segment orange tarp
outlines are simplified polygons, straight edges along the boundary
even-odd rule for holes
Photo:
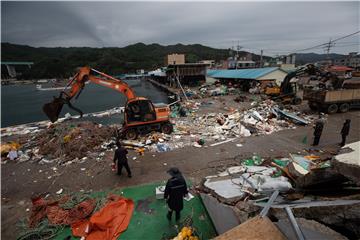
[[[84,220],[80,222],[75,223],[71,225],[73,235],[79,237],[86,236],[86,240],[115,240],[119,237],[122,232],[126,230],[131,218],[134,208],[134,204],[132,200],[121,197],[117,197],[112,201],[111,201],[105,205],[102,209],[92,215],[89,220]]]

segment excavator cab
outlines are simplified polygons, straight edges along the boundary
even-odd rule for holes
[[[140,122],[144,122],[155,121],[156,119],[156,112],[154,107],[151,101],[147,99],[143,98],[136,98],[138,99],[131,100],[126,104],[125,111],[125,123],[128,124],[135,124]]]

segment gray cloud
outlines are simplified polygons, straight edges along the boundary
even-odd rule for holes
[[[114,46],[120,47],[138,42],[167,44],[184,43],[199,43],[214,47],[227,48],[238,43],[246,49],[258,53],[262,48],[269,55],[313,46],[359,30],[359,2],[229,2],[225,3],[215,2],[105,2],[5,2],[1,1],[2,21],[2,41],[35,46],[89,46],[93,47]],[[334,52],[345,53],[359,50],[359,34],[341,41],[333,48]],[[317,52],[323,52],[323,49],[316,49]]]

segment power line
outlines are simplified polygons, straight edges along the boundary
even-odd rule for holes
[[[357,34],[360,33],[360,31],[358,31],[353,33],[352,33],[342,37],[338,38],[334,40],[330,40],[329,42],[321,44],[311,47],[303,49],[293,51],[293,53],[305,51],[321,47],[325,47],[326,46],[327,48],[330,46],[331,49],[332,45],[331,47],[330,44],[331,45],[335,42],[343,39]]]
[[[326,52],[330,52],[331,48],[343,47],[348,46],[354,46],[352,45],[346,45],[346,43],[351,43],[353,42],[348,42],[336,43],[336,46],[335,43],[341,40],[357,34],[360,33],[360,31],[356,31],[356,32],[337,38],[333,40],[330,39],[328,42],[320,44],[310,47],[302,49],[295,50],[277,49],[258,48],[245,45],[240,46],[238,41],[236,46],[236,41],[234,40],[217,41],[217,43],[225,43],[232,42],[232,46],[230,52],[231,50],[232,54],[237,53],[242,49],[246,49],[252,51],[263,51],[263,53],[268,52],[266,53],[284,55],[293,54],[297,52],[301,52],[313,49],[324,48]],[[302,38],[305,39],[310,39],[315,37],[309,37],[307,38]],[[245,41],[249,41],[247,40],[241,40],[242,42]],[[211,41],[209,42],[213,42],[215,41]]]
[[[358,32],[355,32],[351,34],[347,35],[343,37],[338,38],[332,41],[337,41],[343,39],[357,34],[360,33],[360,31],[356,31]]]
[[[336,47],[335,44],[335,42],[349,37],[357,34],[360,33],[360,31],[358,31],[353,33],[352,33],[338,38],[333,40],[330,39],[329,42],[316,45],[312,47],[307,48],[298,50],[293,50],[275,49],[262,49],[265,51],[271,53],[283,53],[283,54],[287,53],[292,54],[292,53],[301,52],[313,49],[320,48],[325,48],[325,49],[327,53],[330,52],[331,48]],[[253,48],[244,47],[247,49],[251,49]]]
[[[342,45],[338,45],[334,46],[334,48],[345,47],[356,46],[360,46],[360,43],[356,43],[358,44],[354,44]]]

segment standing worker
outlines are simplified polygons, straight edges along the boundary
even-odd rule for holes
[[[124,166],[128,174],[129,179],[130,178],[132,177],[130,168],[129,167],[127,157],[128,151],[124,148],[122,146],[120,142],[118,141],[116,144],[117,148],[115,151],[114,157],[113,170],[115,170],[117,165],[117,174],[120,175],[121,175],[122,169]]]
[[[341,132],[342,137],[342,141],[340,145],[340,146],[344,146],[346,141],[346,138],[349,133],[351,120],[350,119],[346,119],[343,125]]]
[[[324,120],[323,122],[322,118],[319,118],[316,122],[314,129],[314,140],[312,145],[315,146],[317,146],[319,143],[322,132],[324,125]]]
[[[176,214],[175,218],[177,222],[180,218],[180,212],[183,208],[183,197],[187,195],[188,194],[186,182],[178,168],[172,167],[174,168],[170,168],[167,172],[171,177],[167,182],[164,194],[164,199],[166,199],[169,209],[167,215],[168,220],[171,221],[173,210]]]

